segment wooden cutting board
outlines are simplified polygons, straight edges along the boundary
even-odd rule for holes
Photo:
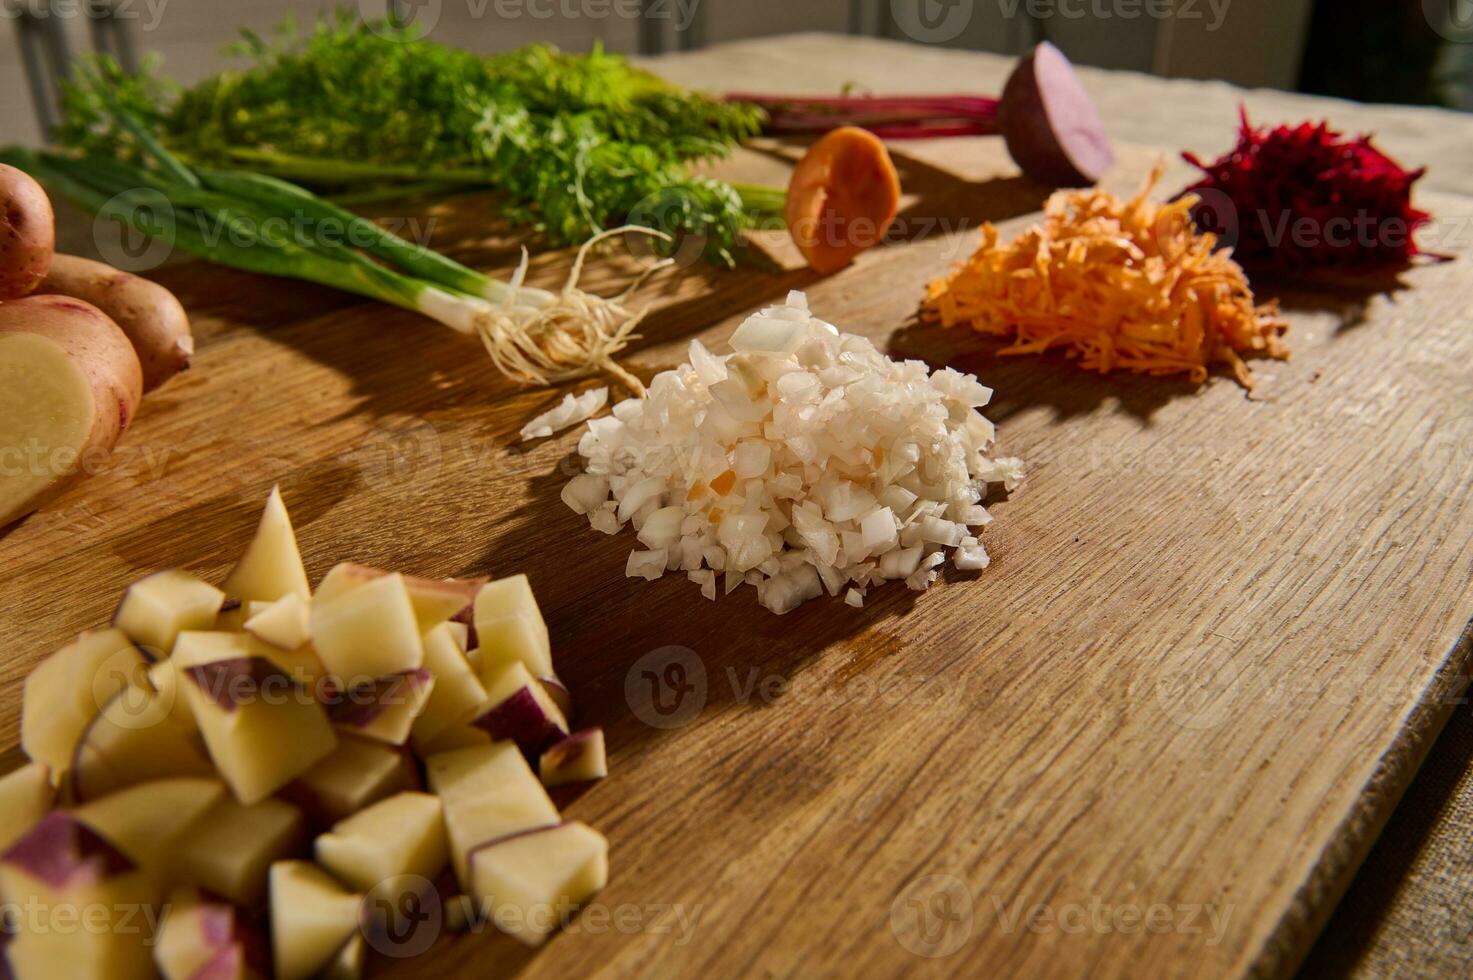
[[[79,630],[105,622],[125,585],[152,570],[181,564],[217,580],[244,546],[268,488],[281,484],[313,579],[344,558],[430,575],[529,573],[584,722],[607,729],[612,773],[566,806],[611,839],[612,881],[575,928],[535,954],[496,934],[444,936],[425,959],[380,964],[392,976],[721,975],[1217,976],[1292,972],[1467,683],[1473,592],[1473,322],[1468,303],[1469,249],[1447,233],[1457,260],[1407,271],[1395,292],[1283,289],[1294,359],[1255,364],[1261,387],[1252,399],[1226,377],[1205,385],[1083,373],[1063,358],[1000,359],[974,335],[917,325],[913,314],[925,283],[973,248],[979,220],[1026,226],[1044,191],[1018,178],[993,140],[911,145],[898,159],[908,194],[903,237],[828,280],[796,267],[788,248],[728,272],[699,265],[658,276],[640,294],[656,308],[629,363],[644,376],[677,363],[692,336],[717,347],[750,309],[803,287],[816,313],[892,352],[974,372],[994,388],[1002,451],[1028,461],[1027,482],[997,505],[985,537],[994,565],[914,594],[898,583],[872,591],[862,611],[818,600],[781,619],[758,607],[751,589],[709,604],[682,578],[651,583],[622,577],[632,537],[598,535],[557,500],[575,465],[573,433],[524,448],[516,429],[563,393],[517,390],[498,378],[473,344],[419,317],[311,287],[189,263],[159,271],[192,312],[202,340],[195,369],[149,397],[114,461],[0,540],[0,721],[13,741],[26,671]],[[514,242],[474,196],[399,215],[433,223],[434,243],[487,269],[510,269]],[[1126,143],[1110,187],[1130,191],[1164,148]],[[622,250],[590,271],[588,286],[611,290],[640,264]],[[730,162],[731,175],[782,178],[785,149]],[[1473,199],[1434,191],[1422,202],[1444,217],[1473,214]],[[539,255],[533,280],[558,283],[570,256]],[[1162,188],[1180,188],[1188,174],[1173,168]]]

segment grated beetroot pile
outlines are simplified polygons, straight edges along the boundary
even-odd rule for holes
[[[1206,164],[1190,151],[1182,157],[1207,175],[1184,192],[1202,196],[1193,209],[1193,218],[1204,231],[1212,231],[1234,245],[1234,258],[1247,267],[1291,270],[1354,269],[1403,264],[1421,253],[1413,235],[1431,216],[1411,205],[1411,188],[1426,170],[1408,171],[1372,145],[1369,136],[1349,140],[1325,123],[1255,129],[1243,109],[1238,146],[1218,160]]]

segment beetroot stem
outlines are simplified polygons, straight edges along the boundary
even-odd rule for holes
[[[998,133],[999,99],[962,95],[864,96],[812,97],[735,93],[727,96],[728,100],[754,104],[767,111],[769,118],[764,131],[775,134],[817,134],[848,125],[863,127],[881,137],[914,138],[993,134]]]

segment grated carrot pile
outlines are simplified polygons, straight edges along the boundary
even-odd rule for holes
[[[1197,199],[1189,194],[1163,206],[1146,199],[1163,172],[1159,164],[1137,196],[1127,202],[1099,189],[1057,192],[1048,200],[1043,221],[1009,244],[1000,244],[996,227],[985,224],[980,248],[948,276],[930,283],[921,315],[944,326],[966,324],[983,333],[1013,337],[1001,354],[1031,354],[1061,347],[1085,367],[1103,373],[1118,369],[1155,375],[1187,373],[1196,384],[1206,380],[1210,366],[1225,364],[1245,388],[1253,388],[1253,377],[1242,355],[1288,358],[1281,336],[1289,326],[1278,315],[1276,304],[1257,306],[1244,272],[1226,249],[1218,251],[1214,234],[1197,232],[1189,214]]]

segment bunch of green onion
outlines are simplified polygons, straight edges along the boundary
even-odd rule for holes
[[[416,311],[460,332],[480,337],[497,368],[522,384],[548,384],[606,370],[640,395],[644,387],[612,358],[627,344],[644,313],[630,310],[624,303],[643,276],[618,297],[601,299],[576,288],[587,251],[602,239],[632,231],[666,237],[657,232],[629,227],[606,230],[583,244],[563,289],[554,292],[523,285],[527,256],[509,282],[492,278],[393,233],[291,182],[257,173],[188,167],[140,124],[125,115],[120,117],[152,164],[144,168],[97,156],[75,156],[16,148],[0,151],[0,159],[25,171],[95,215],[116,220],[151,238],[161,238],[196,256],[237,269],[312,282]],[[335,229],[332,236],[292,233],[303,226]]]

